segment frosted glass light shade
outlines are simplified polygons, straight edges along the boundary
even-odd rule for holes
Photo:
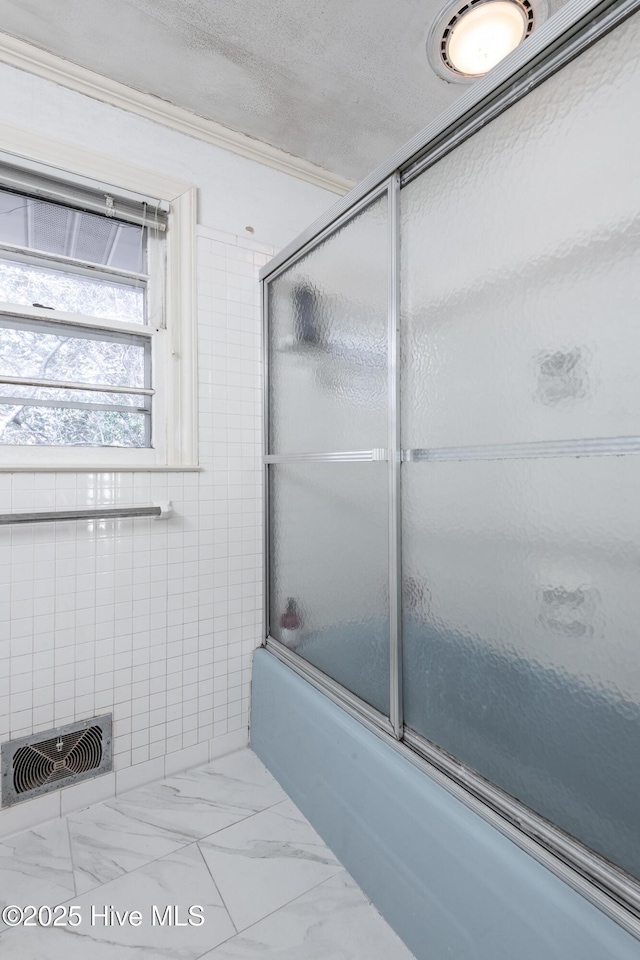
[[[452,29],[448,44],[448,58],[456,70],[467,76],[480,76],[487,72],[518,46],[525,36],[527,24],[524,11],[520,5],[509,0],[492,0],[469,10]]]

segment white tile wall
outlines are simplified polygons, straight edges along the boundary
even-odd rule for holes
[[[172,500],[175,515],[167,521],[139,519],[16,526],[0,529],[0,742],[108,712],[114,716],[114,770],[133,785],[180,768],[182,757],[157,763],[167,755],[204,758],[241,743],[248,724],[251,651],[259,642],[262,612],[261,469],[261,373],[258,269],[275,251],[269,246],[199,227],[197,252],[198,296],[200,473],[0,474],[0,512],[91,506],[100,503],[130,505]],[[18,820],[32,816],[26,803]]]

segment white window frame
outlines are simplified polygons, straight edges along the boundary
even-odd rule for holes
[[[161,471],[198,469],[197,386],[197,351],[195,251],[197,212],[197,190],[194,185],[7,125],[0,125],[0,152],[12,155],[11,162],[19,166],[20,160],[54,168],[50,173],[69,179],[92,180],[111,187],[116,196],[119,189],[166,201],[170,207],[168,230],[162,242],[150,237],[149,248],[148,323],[144,326],[134,323],[114,323],[63,312],[0,303],[1,313],[86,327],[120,330],[151,339],[153,400],[152,409],[152,447],[137,448],[0,445],[0,472],[47,471]],[[164,288],[164,298],[158,290],[159,282]],[[163,300],[163,310],[157,306]]]

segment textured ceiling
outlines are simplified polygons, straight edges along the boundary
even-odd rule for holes
[[[359,180],[430,121],[467,88],[438,79],[429,68],[424,48],[428,29],[444,0],[179,0],[19,0],[0,0],[0,30],[146,93],[150,93],[317,164],[334,173]],[[550,11],[558,9],[565,0],[549,0]]]

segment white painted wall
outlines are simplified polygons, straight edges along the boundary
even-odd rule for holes
[[[251,652],[260,641],[262,595],[260,438],[261,434],[260,325],[257,274],[260,265],[335,201],[335,194],[15,69],[0,64],[0,123],[26,127],[41,134],[198,185],[199,221],[197,248],[200,473],[0,473],[0,511],[82,507],[106,499],[122,505],[171,499],[176,516],[167,522],[143,520],[8,527],[0,530],[0,741],[107,712],[114,714],[114,774],[0,812],[0,835],[5,835],[213,756],[246,742]]]
[[[7,65],[0,63],[0,122],[29,128],[41,134],[196,184],[199,189],[199,223],[231,234],[248,236],[246,226],[254,226],[253,239],[281,248],[338,199],[335,194],[240,156],[168,129],[162,126]]]

